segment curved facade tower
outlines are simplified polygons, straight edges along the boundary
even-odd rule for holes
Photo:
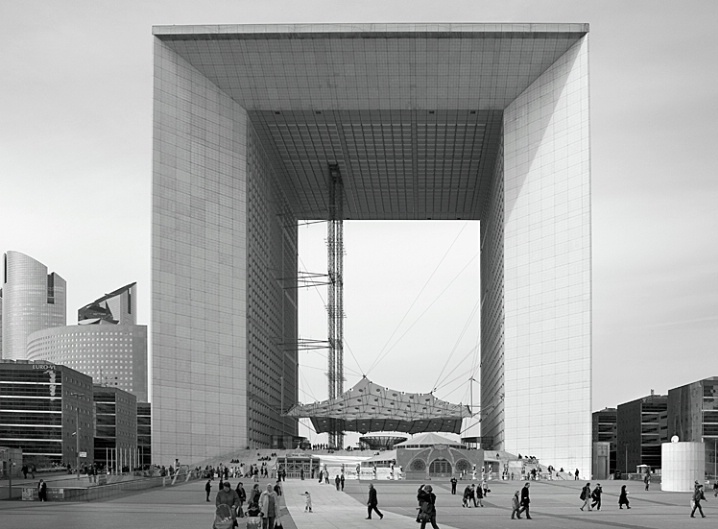
[[[66,325],[66,281],[54,272],[49,274],[46,266],[21,252],[9,251],[4,255],[4,274],[2,294],[2,357],[6,359],[19,360],[26,359],[27,339],[31,333],[48,328]]]
[[[78,325],[48,328],[32,333],[27,340],[27,359],[32,360],[43,360],[69,367],[92,377],[95,384],[107,387],[115,387],[134,394],[139,402],[148,402],[147,355],[148,348],[147,325],[136,325],[136,283],[131,283],[99,298],[78,310]]]
[[[95,384],[107,387],[115,387],[134,394],[139,402],[148,402],[147,365],[147,326],[123,324],[98,324],[94,325],[79,325],[45,329],[31,334],[28,338],[27,353],[28,360],[44,360],[57,365],[63,365],[92,377]]]

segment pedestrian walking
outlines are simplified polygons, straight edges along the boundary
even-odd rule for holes
[[[312,511],[312,501],[310,493],[306,490],[304,494],[305,498],[305,513],[311,513]]]
[[[694,518],[694,514],[697,508],[700,513],[702,518],[705,518],[700,501],[706,499],[704,493],[702,485],[699,485],[695,490],[693,497],[693,505],[690,517]]]
[[[513,496],[512,501],[512,510],[511,519],[515,519],[515,515],[521,520],[520,511],[520,490],[516,490]]]
[[[463,496],[463,501],[462,506],[465,507],[470,508],[471,506],[470,502],[472,502],[473,498],[473,492],[471,488],[471,485],[467,485],[464,491]]]
[[[344,489],[345,483],[345,475],[342,473],[340,477],[340,483],[341,491],[345,490]]]
[[[483,497],[487,497],[490,491],[487,484],[486,480],[482,480],[480,487],[482,489]]]
[[[335,477],[335,486],[337,491],[341,490],[340,489],[340,484],[341,480],[338,474]]]
[[[222,481],[223,488],[217,493],[215,503],[217,507],[223,504],[229,507],[232,517],[234,526],[237,527],[236,517],[237,509],[239,505],[239,498],[236,492],[232,489],[229,481]]]
[[[371,514],[372,516],[372,511],[376,512],[380,517],[380,519],[383,519],[383,514],[379,511],[377,507],[378,503],[377,492],[373,485],[374,484],[369,484],[369,495],[367,504],[368,508],[367,510],[368,514],[367,519],[372,519]]]
[[[483,504],[484,490],[480,485],[476,487],[475,494],[475,506],[483,507],[484,505]]]
[[[237,510],[238,517],[244,517],[243,505],[246,501],[247,498],[247,494],[243,486],[243,482],[238,482],[237,488],[235,490],[237,493],[239,500],[239,506]]]
[[[586,506],[590,512],[592,509],[590,504],[592,495],[590,485],[590,483],[586,483],[586,484],[582,489],[580,496],[580,498],[583,502],[583,505],[579,508],[582,512]]]
[[[451,481],[450,479],[451,487],[451,494],[454,495],[456,494],[457,481],[458,481],[455,476],[452,476]]]
[[[529,493],[530,483],[526,482],[521,492],[521,497],[520,502],[521,506],[518,512],[519,516],[522,512],[526,512],[526,518],[531,519],[529,506],[530,504],[530,497]]]
[[[419,519],[421,524],[420,529],[425,529],[427,523],[430,523],[433,529],[440,529],[436,523],[436,506],[435,508],[436,497],[431,486],[432,485],[422,485],[419,490],[418,499],[420,500]]]
[[[205,485],[206,498],[206,502],[210,502],[211,481],[211,480],[212,479],[208,479]]]
[[[718,479],[716,480],[715,480],[713,485],[714,497],[718,497]]]
[[[271,484],[268,484],[265,491],[261,494],[259,504],[260,502],[260,508],[262,519],[262,525],[263,529],[274,529],[274,525],[278,514],[278,500],[277,495]]]
[[[646,473],[645,478],[644,476],[645,491],[648,491],[649,489],[650,484],[651,480],[650,473]]]
[[[602,488],[599,482],[594,489],[591,496],[592,496],[593,502],[591,506],[596,508],[596,510],[601,510],[602,492]]]
[[[44,502],[48,501],[47,500],[47,485],[42,478],[41,480],[40,478],[38,485],[38,495],[39,501]]]
[[[577,480],[579,479],[579,469],[576,469],[574,475],[574,479]]]
[[[619,510],[623,508],[623,505],[626,505],[627,509],[631,509],[630,508],[628,497],[628,492],[626,489],[626,485],[622,485],[620,493],[618,502],[619,506]]]

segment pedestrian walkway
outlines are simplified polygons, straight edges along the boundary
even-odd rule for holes
[[[290,480],[283,483],[284,497],[288,511],[298,529],[367,529],[371,528],[396,529],[417,529],[421,526],[416,521],[416,511],[414,504],[407,506],[405,514],[396,513],[394,508],[391,512],[382,507],[382,492],[379,488],[379,510],[385,515],[381,520],[375,513],[371,520],[367,519],[368,482],[361,482],[359,486],[364,488],[364,503],[361,503],[350,494],[338,492],[333,484],[319,484],[317,480]],[[305,490],[312,495],[313,513],[305,513]],[[441,529],[459,529],[446,524],[440,524]],[[354,490],[357,486],[357,481],[349,484]]]

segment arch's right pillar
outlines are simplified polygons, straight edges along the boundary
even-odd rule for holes
[[[591,226],[589,121],[588,42],[586,36],[576,43],[504,110],[502,152],[481,226],[482,277],[482,434],[493,448],[538,457],[541,463],[591,476]]]

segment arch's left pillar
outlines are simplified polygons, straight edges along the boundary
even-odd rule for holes
[[[153,463],[168,464],[179,458],[182,464],[225,453],[247,444],[246,428],[247,292],[247,112],[159,40],[155,39],[152,265],[152,344]]]

